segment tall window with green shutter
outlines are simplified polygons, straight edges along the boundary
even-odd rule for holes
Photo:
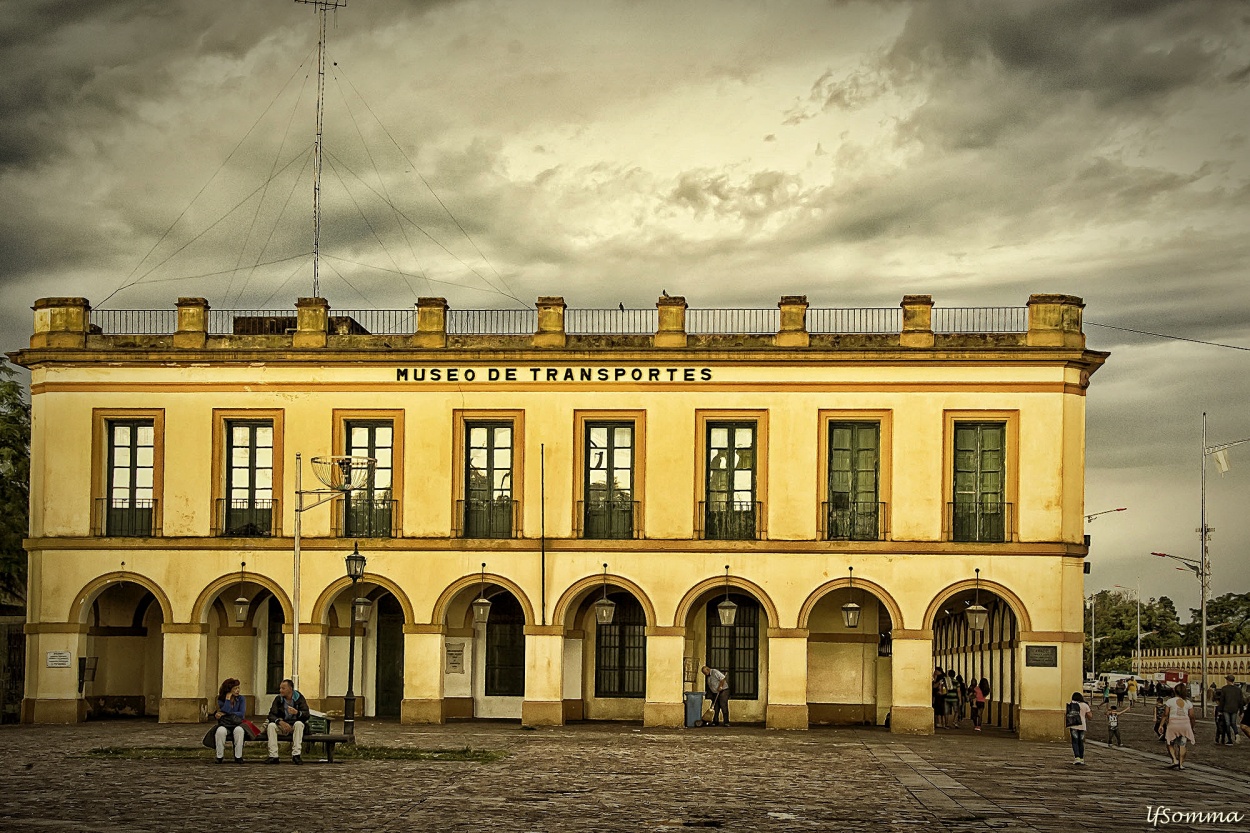
[[[830,422],[829,427],[829,449],[828,492],[824,515],[825,539],[876,540],[881,536],[881,506],[879,502],[880,426],[879,422]]]
[[[954,469],[950,527],[953,540],[969,542],[1005,542],[1010,530],[1008,505],[1005,498],[1006,470],[1006,424],[1002,422],[956,422],[954,428]]]
[[[373,458],[376,462],[369,478],[362,488],[353,491],[345,502],[343,533],[349,537],[389,537],[393,536],[394,503],[392,491],[393,478],[394,423],[390,420],[351,420],[346,423],[346,454]]]

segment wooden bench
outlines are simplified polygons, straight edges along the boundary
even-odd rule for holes
[[[344,743],[355,743],[354,737],[344,734],[318,733],[304,733],[302,743],[306,746],[310,744],[321,744],[328,763],[334,763],[334,751],[337,744]],[[292,736],[279,734],[278,743],[292,743]],[[267,743],[267,735],[263,734],[250,742]]]

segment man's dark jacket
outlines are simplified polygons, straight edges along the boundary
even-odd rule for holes
[[[293,696],[293,708],[299,713],[293,718],[287,715],[286,702],[280,694],[274,699],[268,714],[268,719],[275,722],[284,720],[289,723],[300,722],[307,723],[309,716],[309,707],[305,698],[300,692],[296,691]]]

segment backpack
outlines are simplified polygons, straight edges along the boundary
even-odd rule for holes
[[[1065,714],[1065,727],[1070,728],[1077,728],[1082,725],[1080,704],[1076,702],[1069,702],[1066,707]]]

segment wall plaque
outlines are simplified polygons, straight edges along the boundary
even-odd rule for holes
[[[445,672],[449,674],[465,674],[464,663],[465,643],[462,642],[456,643],[447,642],[446,645],[446,667]]]
[[[69,651],[48,651],[46,655],[46,668],[71,668],[72,653]]]
[[[1052,645],[1030,645],[1025,648],[1026,667],[1057,667],[1058,661],[1058,646]]]

